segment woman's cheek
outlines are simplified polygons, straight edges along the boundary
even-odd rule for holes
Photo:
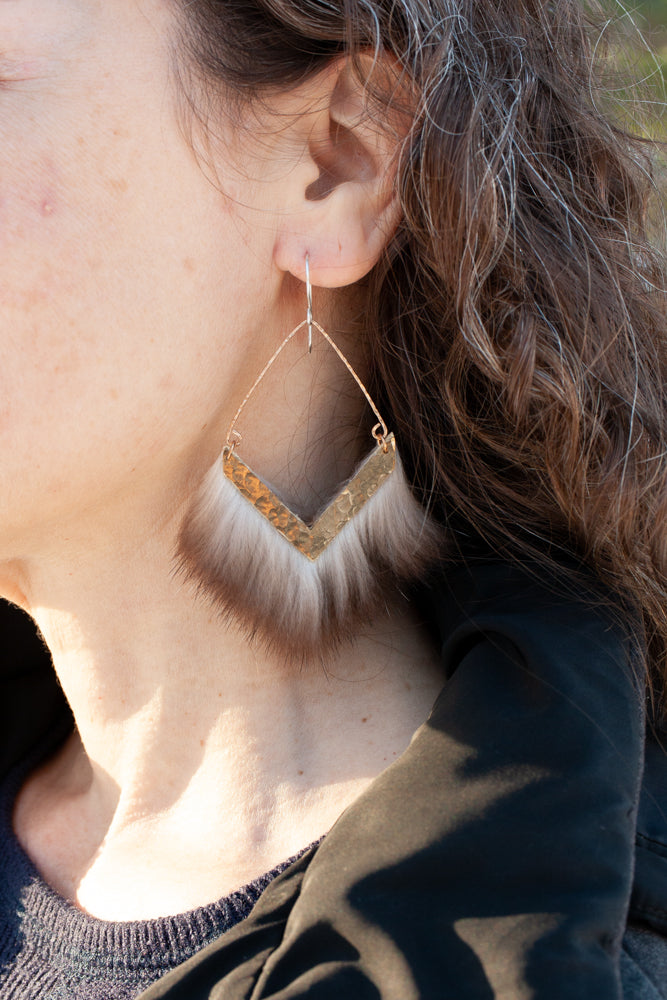
[[[60,199],[56,169],[50,159],[38,164],[27,163],[23,159],[16,168],[0,164],[0,301],[8,306],[22,304],[26,293],[25,282],[32,284],[35,273],[40,275],[34,293],[39,295],[46,271],[45,265],[57,265],[53,246],[60,214]]]
[[[0,327],[10,319],[7,312],[24,314],[26,322],[35,321],[44,309],[49,310],[50,324],[58,318],[66,324],[82,298],[86,282],[86,273],[94,269],[96,262],[92,239],[94,228],[90,219],[72,208],[54,165],[47,161],[37,169],[28,170],[24,178],[14,177],[3,183],[0,177]],[[15,313],[10,320],[16,323]]]

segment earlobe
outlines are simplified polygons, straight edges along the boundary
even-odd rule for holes
[[[291,202],[297,210],[283,218],[275,247],[276,266],[303,280],[305,255],[308,251],[313,283],[321,287],[339,287],[359,281],[374,267],[400,221],[400,205],[394,188],[400,149],[407,127],[398,129],[395,122],[381,121],[373,106],[369,89],[347,59],[338,61],[317,77],[317,112],[310,118],[306,142],[310,171],[295,171],[292,182],[300,185]],[[318,174],[313,181],[313,166]]]

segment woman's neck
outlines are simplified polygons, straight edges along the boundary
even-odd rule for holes
[[[294,666],[249,641],[174,578],[156,540],[133,552],[118,554],[119,572],[114,574],[112,558],[97,563],[85,553],[75,574],[32,573],[28,605],[52,651],[55,667],[77,722],[77,734],[27,782],[16,806],[15,825],[20,839],[51,885],[95,915],[110,919],[137,919],[182,911],[213,900],[255,877],[325,833],[340,813],[404,748],[427,713],[442,681],[439,664],[408,604],[396,598],[358,639],[328,658]]]

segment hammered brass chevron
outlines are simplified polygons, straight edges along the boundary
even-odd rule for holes
[[[386,452],[380,444],[371,452],[353,477],[311,526],[307,524],[289,509],[249,467],[230,449],[223,454],[223,469],[225,474],[241,493],[271,524],[289,542],[311,561],[315,560],[342,529],[375,493],[395,468],[396,457],[394,436],[390,433],[385,440]]]

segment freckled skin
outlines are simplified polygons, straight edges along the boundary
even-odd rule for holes
[[[253,289],[258,281],[256,248],[243,220],[230,211],[230,200],[210,183],[181,132],[167,43],[171,36],[171,5],[162,0],[100,4],[69,0],[30,0],[0,4],[0,36],[13,61],[0,63],[0,491],[0,562],[28,543],[21,531],[43,520],[45,531],[68,514],[78,496],[119,503],[128,468],[143,470],[146,481],[158,474],[177,504],[191,470],[182,457],[189,448],[196,463],[212,462],[227,418],[226,398],[251,363],[244,338],[264,320]],[[126,46],[129,24],[134,45]]]
[[[55,196],[54,191],[57,186],[56,169],[52,161],[48,158],[30,163],[27,171],[21,171],[20,164],[16,163],[13,173],[9,171],[3,171],[3,195],[0,201],[0,260],[9,258],[10,253],[26,243],[29,238],[43,233],[43,221],[45,216],[52,215],[55,209]]]

